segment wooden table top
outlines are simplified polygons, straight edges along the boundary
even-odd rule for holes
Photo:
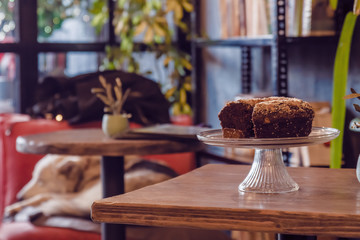
[[[97,129],[78,129],[64,130],[53,132],[36,134],[18,137],[16,143],[16,150],[23,153],[44,154],[52,153],[55,154],[93,155],[118,156],[136,154],[142,155],[170,153],[187,152],[198,151],[204,148],[204,144],[195,139],[113,139],[106,137],[101,129]]]
[[[360,185],[355,174],[355,169],[296,168],[288,168],[288,172],[300,187],[299,191],[289,193],[275,194],[243,193],[238,191],[238,185],[246,176],[251,166],[216,164],[208,164],[191,172],[170,180],[121,195],[95,201],[92,207],[92,219],[96,222],[116,223],[155,226],[182,227],[212,229],[258,231],[306,235],[333,235],[347,237],[360,237]]]

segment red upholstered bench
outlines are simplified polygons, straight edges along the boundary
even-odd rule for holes
[[[0,132],[1,136],[0,141],[1,156],[0,163],[1,168],[0,181],[1,190],[0,199],[0,214],[3,216],[4,207],[15,202],[17,192],[31,179],[33,168],[36,163],[43,155],[23,154],[16,151],[16,140],[17,136],[44,132],[48,132],[72,128],[65,122],[58,122],[44,119],[32,120],[26,115],[16,114],[5,114],[1,115]],[[13,223],[3,223],[0,228],[0,240],[38,239],[52,239],[56,240],[75,239],[100,240],[100,234],[91,232],[76,231],[70,229],[47,227],[43,227],[35,226],[28,222],[17,222]]]

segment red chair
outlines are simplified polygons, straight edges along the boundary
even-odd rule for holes
[[[54,131],[72,128],[65,122],[58,122],[50,120],[29,120],[28,116],[14,114],[16,115],[1,118],[1,141],[1,169],[0,184],[1,188],[0,203],[0,212],[2,217],[4,207],[15,202],[17,192],[31,179],[33,167],[43,155],[23,154],[16,151],[16,140],[17,136],[38,133]],[[28,222],[14,222],[8,223],[4,222],[0,228],[0,240],[43,240],[47,239],[60,240],[76,239],[97,240],[101,239],[100,234],[92,232],[77,231],[72,229],[49,227],[45,227],[35,226]],[[90,124],[84,126],[90,126]]]
[[[3,215],[3,210],[5,206],[4,200],[5,198],[5,188],[6,190],[5,181],[5,176],[6,172],[5,167],[5,158],[6,154],[5,139],[7,133],[8,135],[7,127],[6,125],[17,122],[30,120],[30,118],[28,115],[20,114],[12,114],[2,113],[4,114],[0,114],[0,159],[1,157],[0,164],[0,178],[1,182],[0,187],[0,217],[4,216]],[[0,224],[1,226],[1,221]]]

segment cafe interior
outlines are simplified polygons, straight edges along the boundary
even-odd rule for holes
[[[360,226],[355,221],[360,218],[360,127],[360,31],[357,17],[360,13],[360,1],[352,0],[1,0],[0,5],[0,180],[0,240],[86,239],[90,240],[121,239],[125,240],[190,239],[268,240],[297,239],[343,240],[360,238]],[[287,219],[284,224],[269,215],[248,225],[240,221],[235,226],[216,224],[198,223],[194,212],[181,223],[156,219],[161,209],[146,218],[136,204],[143,199],[151,210],[156,205],[183,199],[184,206],[174,206],[182,210],[196,193],[185,192],[176,181],[190,179],[208,165],[228,165],[245,168],[247,172],[268,157],[269,150],[279,158],[283,176],[292,171],[327,171],[323,177],[331,178],[333,172],[350,175],[351,183],[344,181],[344,192],[334,190],[326,195],[319,186],[314,187],[331,207],[326,214],[321,211],[315,221],[316,210],[305,207],[318,199],[307,193],[304,174],[294,174],[297,184],[284,191],[258,189],[252,192],[235,187],[228,195],[237,210],[249,207],[249,199],[262,203],[246,210],[258,215],[262,210],[272,212],[273,196],[291,204],[293,197],[304,198],[301,205],[292,204],[296,212],[290,219],[301,219],[300,214],[309,214],[308,224],[291,226],[292,220]],[[312,132],[306,137],[264,140],[253,138],[223,138],[219,113],[227,103],[273,96],[296,98],[308,102],[313,109]],[[170,185],[184,195],[165,191],[155,198],[151,193]],[[113,216],[123,214],[132,203],[137,206],[130,210],[130,221]],[[342,215],[338,225],[325,228],[325,222]],[[286,216],[291,212],[280,208],[276,216]],[[333,179],[323,183],[331,185],[343,181]],[[110,197],[123,194],[125,200]],[[213,181],[222,183],[220,175]],[[107,185],[120,185],[115,190]],[[241,174],[235,185],[243,181]],[[348,198],[350,203],[339,201]],[[179,217],[187,215],[184,210]],[[247,215],[246,222],[253,217]],[[331,196],[340,202],[333,202]]]

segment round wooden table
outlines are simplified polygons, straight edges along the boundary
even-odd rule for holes
[[[74,129],[70,130],[65,130],[47,133],[36,134],[18,137],[16,143],[16,150],[23,153],[40,154],[59,154],[82,155],[102,155],[101,168],[101,178],[103,190],[103,197],[108,197],[124,193],[124,155],[141,155],[162,154],[199,151],[204,148],[204,144],[195,139],[163,139],[159,138],[153,139],[148,138],[144,139],[140,137],[133,136],[129,139],[113,139],[106,137],[100,129]],[[125,239],[125,227],[122,225],[106,224],[102,224],[102,239],[106,240],[115,239]]]

